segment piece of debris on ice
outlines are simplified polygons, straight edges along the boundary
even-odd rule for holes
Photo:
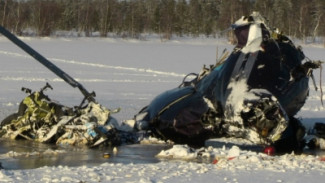
[[[166,150],[162,150],[159,154],[156,155],[156,157],[161,158],[180,159],[182,159],[186,160],[195,159],[197,158],[197,152],[195,149],[191,148],[187,145],[175,145],[170,149]]]
[[[158,138],[149,136],[150,137],[147,137],[143,138],[140,142],[140,144],[146,144],[144,145],[149,144],[172,144],[174,143],[170,141],[166,141],[159,139]]]

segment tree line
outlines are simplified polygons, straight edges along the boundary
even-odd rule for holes
[[[169,40],[173,36],[191,36],[195,37],[200,35],[213,36],[218,36],[222,33],[236,20],[244,15],[248,15],[253,11],[259,11],[268,21],[269,27],[276,27],[283,31],[286,35],[302,39],[309,37],[314,39],[325,36],[325,0],[0,0],[0,21],[1,25],[18,35],[24,35],[24,30],[28,29],[33,31],[38,36],[49,36],[58,30],[75,31],[86,36],[92,36],[92,32],[98,32],[100,36],[106,37],[111,33],[123,37],[139,38],[142,33],[156,33]]]

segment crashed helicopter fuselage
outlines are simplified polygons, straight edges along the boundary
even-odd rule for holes
[[[227,59],[223,60],[209,68],[204,68],[198,76],[192,81],[183,83],[180,87],[167,91],[159,95],[135,116],[135,127],[139,130],[150,130],[159,137],[172,140],[178,143],[186,143],[196,145],[202,145],[206,139],[213,137],[228,136],[244,138],[258,144],[272,144],[280,148],[288,144],[285,148],[289,151],[301,149],[301,142],[305,132],[299,121],[293,117],[304,104],[309,92],[308,82],[314,68],[318,68],[321,64],[306,60],[304,53],[292,43],[290,39],[280,33],[271,31],[267,26],[263,17],[255,12],[248,17],[243,17],[232,25],[238,41],[237,45]]]

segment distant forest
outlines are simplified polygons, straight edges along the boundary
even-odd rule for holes
[[[18,35],[24,35],[25,30],[32,30],[38,36],[50,36],[57,31],[74,31],[85,36],[92,36],[95,31],[99,36],[106,37],[112,33],[117,36],[124,37],[140,38],[141,33],[155,33],[166,39],[170,39],[173,36],[187,36],[196,37],[200,35],[204,35],[208,37],[213,37],[218,36],[232,24],[236,20],[244,15],[248,15],[253,11],[259,11],[268,21],[269,27],[277,27],[284,33],[289,36],[305,40],[307,38],[314,40],[319,37],[325,37],[325,0],[0,0],[0,21],[1,25]]]

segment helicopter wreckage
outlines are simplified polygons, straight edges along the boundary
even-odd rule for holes
[[[82,85],[8,31],[0,25],[0,32],[17,45],[72,86],[78,88],[85,97],[78,107],[72,108],[54,102],[44,94],[45,90],[52,87],[48,84],[39,91],[32,92],[30,89],[22,88],[28,95],[20,104],[18,112],[7,117],[0,123],[0,137],[5,138],[15,139],[22,138],[47,143],[82,145],[93,147],[103,144],[118,145],[122,143],[137,143],[137,133],[144,131],[154,136],[177,143],[184,143],[201,147],[208,138],[229,137],[243,138],[257,144],[273,145],[278,152],[289,152],[294,151],[298,154],[306,144],[304,138],[306,131],[302,124],[294,116],[304,104],[308,96],[310,78],[315,83],[312,70],[321,68],[322,61],[312,61],[305,56],[301,48],[296,46],[289,38],[276,30],[272,30],[267,26],[263,17],[259,13],[255,12],[248,16],[243,17],[234,23],[232,27],[238,41],[232,53],[225,52],[215,65],[203,68],[199,74],[194,74],[194,79],[187,81],[186,77],[179,87],[164,92],[156,97],[131,120],[120,124],[110,115],[120,110],[110,110],[96,102],[94,92],[89,93]],[[316,135],[320,138],[324,138],[324,124],[320,123],[315,125]],[[319,145],[318,140],[308,144],[311,148]]]

